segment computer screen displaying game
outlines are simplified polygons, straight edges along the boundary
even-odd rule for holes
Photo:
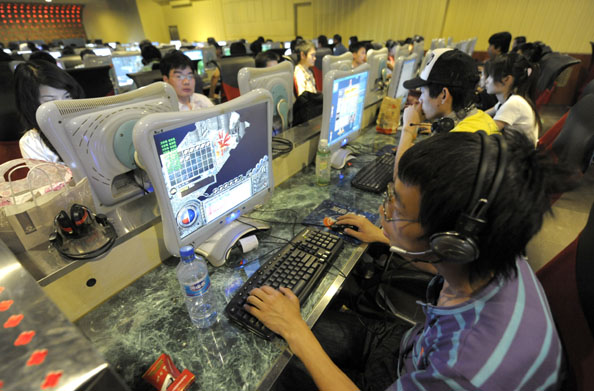
[[[239,217],[267,199],[271,195],[273,184],[271,165],[271,110],[272,102],[269,93],[263,90],[257,90],[229,102],[201,112],[166,114],[144,117],[134,129],[134,143],[146,168],[156,192],[164,225],[166,247],[173,254],[177,254],[181,245],[192,244],[197,247],[212,239],[212,244],[202,248],[202,252],[212,264],[222,264],[230,247],[228,243],[238,239],[236,233],[250,227],[234,221]]]

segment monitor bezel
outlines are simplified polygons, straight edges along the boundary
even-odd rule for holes
[[[216,106],[198,111],[158,114],[150,114],[140,120],[134,127],[133,136],[134,145],[141,162],[153,185],[161,212],[161,218],[163,223],[164,239],[167,250],[174,256],[179,256],[179,249],[186,245],[192,245],[196,248],[209,239],[228,224],[231,217],[239,209],[242,215],[252,210],[257,206],[266,202],[272,195],[274,187],[274,181],[272,169],[272,150],[271,146],[272,130],[272,97],[269,92],[263,89],[258,89],[230,101]],[[166,189],[166,185],[163,178],[159,155],[154,142],[154,135],[175,129],[193,123],[256,105],[266,102],[267,119],[266,140],[268,140],[268,161],[269,184],[268,189],[250,198],[224,214],[183,238],[180,237],[172,207]]]

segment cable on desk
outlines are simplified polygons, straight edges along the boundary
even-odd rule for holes
[[[293,144],[290,140],[277,136],[272,136],[272,150],[273,158],[286,154],[290,153],[294,148]]]

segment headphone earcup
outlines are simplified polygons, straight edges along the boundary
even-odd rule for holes
[[[431,128],[432,132],[441,133],[446,133],[452,130],[455,126],[455,121],[451,118],[447,117],[443,117],[432,123]]]
[[[433,234],[430,238],[429,242],[431,250],[443,261],[461,264],[473,262],[480,256],[479,248],[475,240],[470,237],[452,231]]]
[[[72,204],[70,212],[70,218],[72,222],[75,227],[77,235],[84,234],[88,231],[88,227],[93,224],[93,216],[90,210],[86,207],[82,205],[78,204]]]
[[[78,232],[75,225],[72,221],[69,215],[63,210],[56,215],[54,222],[56,231],[67,237],[77,236]]]

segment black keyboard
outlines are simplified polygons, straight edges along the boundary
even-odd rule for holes
[[[352,186],[359,189],[375,193],[380,193],[386,190],[388,183],[392,181],[393,179],[395,155],[391,153],[387,153],[377,157],[375,160],[366,166],[360,169],[351,182]]]
[[[299,299],[302,304],[317,284],[343,247],[343,240],[336,235],[309,227],[303,230],[288,243],[271,259],[263,265],[243,285],[236,293],[225,309],[226,316],[232,321],[261,337],[270,340],[275,334],[254,317],[245,311],[243,307],[250,292],[253,288],[268,285],[276,289],[282,286],[290,288]]]

